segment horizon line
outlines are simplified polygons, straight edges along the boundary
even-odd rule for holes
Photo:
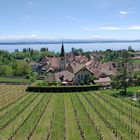
[[[130,43],[128,42],[135,43],[140,42],[140,39],[136,39],[130,40],[131,39],[126,40],[114,39],[66,39],[64,40],[63,38],[63,43],[67,44],[71,44],[84,43],[128,43],[126,42]],[[25,44],[23,45],[28,44],[26,45],[31,44],[61,44],[62,42],[62,40],[47,40],[49,41],[43,40],[9,40],[1,41],[0,39],[0,45],[20,45]]]

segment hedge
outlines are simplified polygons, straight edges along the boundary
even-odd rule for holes
[[[10,82],[0,81],[0,84],[11,85],[31,85],[31,82]]]
[[[93,86],[90,85],[88,86],[54,86],[46,87],[32,86],[28,86],[27,91],[32,92],[52,92],[56,93],[71,92],[81,92],[85,91],[98,90],[100,86],[96,85],[91,85]]]

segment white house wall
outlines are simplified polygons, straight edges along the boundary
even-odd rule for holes
[[[75,84],[80,84],[80,82],[85,80],[86,78],[86,80],[91,76],[93,75],[91,72],[86,69],[83,69],[81,70],[75,74]]]

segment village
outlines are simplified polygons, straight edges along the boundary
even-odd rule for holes
[[[116,62],[111,62],[111,61],[103,63],[98,61],[96,58],[96,54],[94,53],[93,52],[90,56],[90,61],[86,56],[82,55],[78,55],[76,56],[70,52],[71,53],[65,54],[65,51],[64,44],[62,43],[60,56],[58,57],[52,56],[54,57],[47,57],[43,58],[40,62],[31,64],[34,72],[35,70],[38,74],[37,80],[45,80],[50,82],[55,81],[61,83],[61,85],[79,85],[90,84],[90,81],[93,81],[94,84],[99,84],[103,86],[110,87],[111,85],[111,78],[117,74]],[[94,79],[94,81],[92,80],[90,79]]]

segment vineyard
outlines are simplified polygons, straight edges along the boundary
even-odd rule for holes
[[[99,91],[95,91],[83,93],[53,93],[26,93],[25,91],[27,87],[26,85],[0,85],[0,140],[140,140],[140,108],[137,107],[134,102],[126,98],[125,99],[120,97],[117,98],[103,92]]]

